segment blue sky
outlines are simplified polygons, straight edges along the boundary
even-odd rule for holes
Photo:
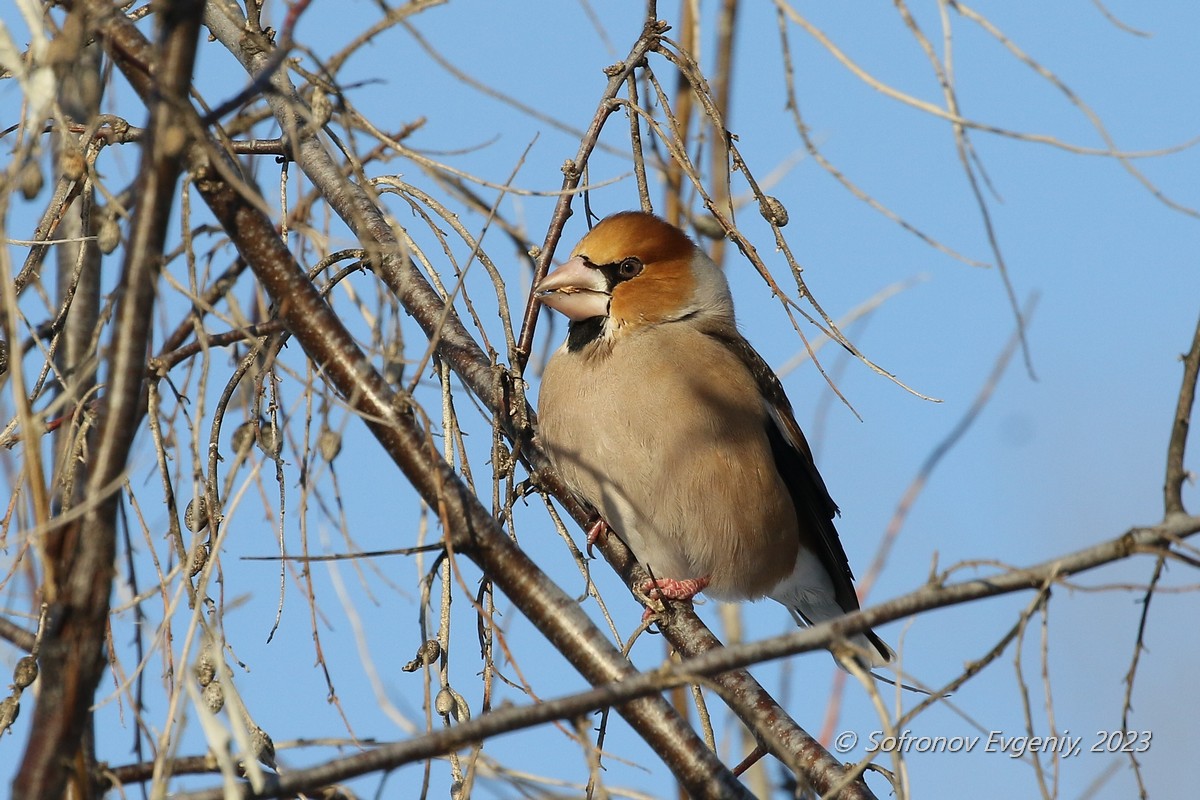
[[[1035,378],[1015,360],[983,415],[941,464],[914,508],[871,599],[883,600],[921,586],[931,569],[969,560],[1028,566],[1160,519],[1165,448],[1185,350],[1200,310],[1200,221],[1157,200],[1114,160],[974,131],[972,141],[996,192],[987,202],[1016,295],[1041,297],[1027,336]],[[868,357],[938,403],[923,401],[829,347],[820,356],[861,419],[835,400],[811,363],[787,374],[785,384],[842,514],[839,527],[853,567],[864,572],[901,496],[922,462],[966,411],[1015,325],[997,270],[967,266],[939,253],[855,199],[808,157],[786,111],[775,12],[769,4],[743,4],[729,126],[757,178],[795,161],[770,190],[789,209],[788,241],[816,298],[835,319],[892,283],[924,278],[845,331]],[[1110,3],[1111,12],[1149,37],[1116,28],[1092,5],[981,3],[978,10],[1090,104],[1123,150],[1147,151],[1179,145],[1200,133],[1200,6],[1178,0],[1156,4]],[[993,261],[948,125],[865,86],[801,30],[788,26],[801,109],[822,152],[857,184],[922,230],[972,259]],[[461,70],[575,128],[588,124],[604,84],[603,67],[622,58],[642,25],[640,2],[592,3],[605,35],[601,37],[577,2],[453,2],[414,17],[411,24]],[[578,140],[451,80],[402,29],[393,29],[352,59],[341,76],[356,107],[387,130],[427,117],[408,144],[493,182],[504,183],[528,148],[514,185],[554,191]],[[276,639],[263,645],[275,613],[277,569],[237,557],[273,552],[275,536],[258,500],[249,498],[230,523],[241,529],[223,552],[226,600],[240,599],[224,623],[245,670],[237,684],[256,718],[276,740],[346,735],[314,660],[308,608],[292,583]],[[360,736],[388,740],[407,735],[372,691],[360,657],[370,652],[383,696],[411,720],[422,718],[421,678],[398,671],[416,648],[418,562],[393,556],[375,564],[397,588],[370,576],[371,598],[348,565],[315,568],[325,620],[321,633],[340,700]],[[1080,577],[1075,588],[1055,587],[1046,629],[1056,731],[1084,737],[1084,749],[1120,724],[1124,677],[1137,629],[1141,592],[1087,588],[1145,583],[1154,565],[1146,557]],[[1193,592],[1159,593],[1153,603],[1134,701],[1133,728],[1152,731],[1152,747],[1141,759],[1152,796],[1180,796],[1200,778],[1191,750],[1200,700],[1184,679],[1200,656]],[[952,12],[957,95],[967,118],[1091,148],[1104,146],[1091,124],[1064,96],[968,21]],[[926,102],[941,103],[939,87],[921,53],[890,4],[805,4],[795,7],[875,77]],[[1031,598],[1023,594],[936,612],[880,630],[904,655],[905,668],[930,685],[947,680],[999,640]],[[415,498],[353,420],[336,474],[352,532],[364,550],[412,545],[418,536]],[[936,707],[909,725],[915,735],[954,736],[1025,733],[1012,649],[952,698],[961,715]],[[1033,796],[1038,784],[1028,761],[978,751],[968,754],[909,754],[909,778],[915,797],[953,796],[969,780],[977,797]],[[743,331],[772,365],[781,366],[803,346],[749,263],[733,255],[726,261]],[[582,755],[557,730],[518,733],[489,744],[486,752],[512,767],[575,781],[585,777]],[[833,666],[816,653],[754,670],[769,687],[786,681],[789,710],[811,732],[820,728]],[[502,624],[525,676],[545,698],[585,685],[501,597]],[[1126,759],[1087,751],[1061,763],[1060,796],[1129,797],[1136,788]],[[606,780],[657,797],[673,791],[669,772],[614,718]],[[314,3],[296,36],[323,56],[336,51],[379,14],[373,3]],[[584,588],[538,501],[517,513],[520,544],[572,593]],[[1194,149],[1133,162],[1167,196],[1187,207],[1200,207],[1200,154]],[[478,710],[478,662],[469,605],[456,596],[455,686]],[[592,161],[592,182],[627,176],[590,196],[601,215],[638,202],[627,160],[601,154]],[[1021,651],[1036,733],[1051,733],[1040,677],[1041,620],[1035,617]],[[510,306],[520,311],[529,277],[516,249],[493,230],[484,244],[508,281]],[[219,48],[203,47],[200,86],[212,104],[243,80]],[[553,197],[507,197],[500,209],[540,243],[554,203]],[[624,635],[635,626],[641,612],[602,562],[592,563],[597,581]],[[784,287],[795,287],[752,205],[737,217]],[[839,728],[866,737],[880,727],[861,689],[850,686]],[[792,624],[782,607],[759,603],[743,609],[749,637],[782,634]],[[437,184],[410,162],[398,158],[378,170],[436,192]],[[487,424],[461,399],[479,469],[486,458]],[[0,774],[9,775],[32,714],[25,714],[0,750]],[[390,777],[383,796],[408,796],[421,771],[411,767]],[[329,521],[314,512],[308,536],[345,548]],[[102,745],[113,764],[130,760],[127,728]],[[336,569],[366,631],[360,639],[335,590]],[[941,53],[936,6],[912,10]],[[664,655],[658,638],[638,644],[636,663],[653,667]],[[482,272],[472,266],[467,288],[484,309],[490,308]],[[616,114],[603,143],[626,147],[629,126]],[[711,4],[706,4],[701,63],[712,66]],[[277,167],[263,160],[257,177],[274,203]],[[153,463],[145,449],[133,484],[154,487]],[[560,256],[586,229],[578,202]],[[1195,577],[1174,564],[1162,584],[1186,588]],[[108,167],[115,182],[137,162],[119,152]],[[299,767],[321,756],[317,751],[289,751],[281,759]],[[17,96],[0,86],[4,119],[15,118]],[[294,382],[283,389],[289,415],[302,415]],[[23,239],[31,224],[12,212],[8,236]],[[433,796],[446,792],[447,770],[434,767]],[[543,318],[538,345],[565,330]],[[197,724],[191,720],[182,751],[198,750]],[[390,207],[401,224],[419,226],[394,198]],[[499,784],[484,784],[478,796],[513,796]],[[663,3],[658,12],[679,30],[676,5]],[[294,458],[284,481],[292,498],[298,494]],[[478,233],[482,217],[464,212],[463,223]],[[654,61],[660,79],[675,80],[662,58]],[[165,706],[153,704],[148,717],[161,727]],[[419,342],[410,330],[406,355],[420,354]],[[289,523],[289,549],[298,549],[298,531]],[[699,611],[717,626],[711,601]],[[101,719],[120,725],[110,704]]]

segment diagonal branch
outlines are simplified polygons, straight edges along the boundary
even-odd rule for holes
[[[473,559],[588,680],[597,684],[632,676],[636,672],[587,617],[575,601],[566,595],[509,539],[455,471],[440,456],[434,443],[408,410],[409,397],[397,395],[373,367],[276,235],[270,220],[211,171],[195,181],[198,190],[278,306],[284,322],[314,362],[352,406],[427,503],[438,510],[450,546]],[[703,797],[741,797],[745,790],[709,749],[694,746],[695,734],[660,697],[649,697],[618,706],[618,711],[652,745],[691,794]]]
[[[583,527],[595,516],[565,488],[534,441],[530,424],[533,416],[525,400],[505,374],[498,379],[495,365],[471,337],[452,308],[441,300],[410,261],[398,252],[395,236],[373,198],[361,186],[345,180],[322,143],[298,117],[296,110],[305,105],[282,71],[273,76],[267,98],[282,128],[292,137],[296,161],[334,209],[378,260],[376,271],[430,337],[440,356],[500,420],[540,486],[554,495]],[[746,673],[722,677],[724,699],[741,719],[767,741],[771,751],[815,786],[831,787],[840,783],[844,774],[840,763],[799,727],[757,682]],[[626,60],[608,70],[610,79],[600,108],[579,151],[579,160],[587,157],[615,104],[607,101],[619,91],[628,73],[642,62],[666,28],[655,18],[654,4],[650,2],[645,27]],[[266,40],[246,46],[247,31],[239,19],[211,6],[205,24],[252,74],[258,74],[272,47]],[[672,612],[675,623],[666,627],[669,641],[685,655],[695,655],[720,644],[689,607]],[[632,555],[616,537],[609,537],[604,556],[631,586],[635,571]],[[568,193],[560,196],[539,264],[545,269],[570,210]],[[533,333],[528,319],[515,357],[522,358]],[[858,782],[842,792],[844,796],[870,797],[864,782]],[[565,175],[564,189],[573,188],[580,177]]]
[[[564,614],[561,592],[502,535],[489,518],[470,516],[482,510],[473,496],[465,493],[455,474],[435,454],[421,450],[426,445],[411,420],[393,410],[388,386],[375,386],[365,360],[341,362],[351,351],[318,338],[326,333],[314,326],[317,314],[294,315],[300,297],[290,279],[279,278],[289,300],[281,309],[285,319],[296,318],[296,334],[311,355],[366,417],[412,426],[405,450],[393,426],[373,424],[372,430],[434,507],[440,509],[452,545],[478,562],[537,625],[568,655],[588,643],[576,665],[593,683],[628,667],[607,662],[608,640],[591,641],[598,633],[573,601],[568,601],[573,614]],[[333,208],[367,246],[380,276],[429,335],[440,356],[500,419],[541,485],[555,494],[578,522],[585,523],[591,515],[561,485],[532,439],[528,404],[472,338],[452,309],[436,294],[413,264],[399,252],[394,235],[373,197],[360,185],[345,180],[340,169],[297,110],[305,107],[282,70],[273,76],[267,98],[290,140],[298,163]],[[771,743],[771,750],[813,784],[833,786],[843,778],[842,766],[801,730],[747,674],[727,678],[726,699],[745,722]],[[251,225],[255,202],[230,195],[217,200],[220,169],[212,169],[199,184],[209,203],[228,203],[223,218],[247,259],[291,259],[274,234],[259,221]],[[253,74],[258,74],[272,47],[267,41],[246,42],[250,34],[228,6],[209,5],[204,22]],[[659,729],[650,742],[679,775],[698,759],[683,743],[698,741],[686,726],[642,720],[640,731],[647,737],[646,727]],[[677,611],[689,622],[668,626],[673,645],[691,655],[719,645],[690,609]],[[606,554],[629,580],[631,555],[613,538]],[[123,26],[121,48],[137,54],[139,33],[120,19]],[[141,76],[135,56],[123,71],[136,86]],[[704,764],[718,780],[729,780],[729,774],[719,762]],[[860,798],[871,796],[861,781],[849,789]],[[745,791],[735,782],[723,791]],[[687,785],[698,777],[685,774],[681,779]],[[657,22],[647,30],[661,30]],[[688,638],[687,629],[700,635]]]
[[[244,196],[225,177],[231,169],[218,143],[206,136],[205,146],[191,150],[194,185],[278,306],[280,317],[314,362],[361,417],[383,447],[430,506],[437,509],[450,547],[472,558],[589,681],[598,685],[634,675],[635,669],[589,620],[577,603],[554,584],[506,535],[417,424],[406,396],[398,396],[373,367],[292,256],[261,208],[262,198]],[[684,720],[660,697],[647,697],[619,706],[618,710],[661,757],[686,789],[696,797],[748,797],[744,788],[711,751],[704,747]],[[139,66],[150,59],[149,47],[135,26],[111,12],[104,21],[105,42],[118,67],[144,98],[155,90]],[[197,130],[201,123],[193,107],[175,109],[189,129]]]
[[[496,378],[493,361],[476,342],[455,312],[449,309],[415,265],[404,254],[375,196],[364,187],[366,176],[358,175],[359,183],[345,179],[341,165],[335,162],[305,115],[311,112],[282,69],[271,76],[265,98],[291,146],[294,159],[328,204],[363,243],[375,272],[407,309],[436,346],[440,357],[452,365],[459,377],[491,408],[506,408],[506,392]],[[233,54],[250,74],[259,76],[275,49],[271,42],[247,28],[244,19],[233,4],[208,3],[203,21],[213,35]]]

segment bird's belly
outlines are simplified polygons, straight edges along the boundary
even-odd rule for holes
[[[604,359],[584,361],[562,351],[552,359],[544,373],[540,400],[540,437],[566,484],[597,509],[654,577],[675,579],[708,578],[707,594],[727,600],[764,597],[792,571],[800,543],[796,515],[789,493],[777,470],[766,433],[767,415],[758,393],[733,390],[737,364],[723,362],[729,354],[718,348],[709,361],[717,375],[700,376],[662,361],[659,348],[644,346]],[[652,377],[634,382],[612,368],[620,354],[633,374]]]
[[[573,420],[542,417],[542,435],[549,454],[569,487],[596,508],[654,577],[678,579],[708,578],[707,594],[720,599],[736,600],[763,597],[787,576],[795,562],[798,545],[797,522],[788,493],[774,469],[765,442],[759,447],[752,436],[688,430],[682,436],[668,424],[639,431],[625,430],[583,436],[578,434],[589,421],[587,415]]]
[[[654,578],[707,579],[706,594],[716,599],[734,601],[760,598],[768,595],[789,575],[795,563],[798,541],[794,524],[759,509],[735,508],[741,514],[731,515],[725,504],[706,502],[706,495],[683,493],[680,499],[689,504],[688,512],[666,522],[653,513],[629,518],[619,511],[614,527]]]

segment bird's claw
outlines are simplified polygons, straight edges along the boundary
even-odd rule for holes
[[[647,597],[664,600],[691,600],[709,584],[709,578],[686,579],[655,578],[645,581],[640,588]]]
[[[656,578],[645,581],[637,587],[642,596],[647,607],[643,614],[642,621],[644,625],[652,619],[662,615],[666,609],[665,600],[690,601],[709,584],[709,579],[705,577],[696,579],[684,579]]]
[[[593,547],[602,539],[607,536],[610,529],[607,523],[602,517],[598,517],[588,528],[586,534],[586,551],[589,558],[594,558]]]

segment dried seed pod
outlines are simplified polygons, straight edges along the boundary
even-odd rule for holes
[[[322,428],[318,436],[317,444],[321,457],[327,462],[332,462],[340,452],[342,445],[342,438],[340,433],[328,428]]]
[[[109,214],[104,217],[97,233],[97,243],[100,250],[103,254],[107,255],[112,253],[120,243],[121,239],[121,234],[120,227],[115,215]]]
[[[8,358],[9,350],[7,341],[3,339],[0,339],[0,376],[6,373],[8,369]]]
[[[212,713],[216,714],[223,708],[224,702],[224,695],[223,688],[220,682],[216,681],[212,681],[203,689],[203,699],[206,705]]]
[[[231,438],[231,443],[234,449],[235,453],[245,455],[253,448],[255,441],[255,423],[252,421],[247,421],[238,426],[235,430]]]
[[[198,682],[202,687],[207,687],[214,681],[216,673],[215,664],[208,648],[203,648],[198,658],[194,667],[194,671]]]
[[[759,205],[760,214],[770,223],[780,228],[784,227],[788,224],[789,218],[788,212],[781,202],[776,198],[772,196],[764,196]]]
[[[407,672],[414,672],[422,667],[434,663],[441,656],[441,646],[437,639],[429,639],[418,648],[415,658],[402,667],[402,671]]]
[[[251,738],[251,751],[255,758],[263,764],[276,770],[275,748],[271,738],[263,729],[249,722],[249,731]]]
[[[210,553],[209,548],[207,544],[200,544],[192,551],[189,568],[189,577],[194,577],[202,571],[208,561]]]
[[[279,454],[282,448],[282,432],[277,426],[268,423],[264,423],[260,425],[258,432],[258,445],[262,451],[268,455],[273,457]]]
[[[435,699],[435,711],[440,715],[447,718],[455,709],[456,703],[453,691],[447,687],[443,687],[438,693]]]
[[[327,94],[320,87],[316,87],[313,92],[310,106],[312,113],[312,124],[314,128],[319,128],[324,126],[331,118],[333,105]]]
[[[44,180],[40,166],[35,159],[29,159],[23,166],[18,176],[18,182],[24,199],[29,200],[35,199],[44,186]]]
[[[493,452],[492,461],[496,474],[500,476],[510,475],[514,467],[513,459],[509,450],[502,442],[497,441]]]
[[[21,690],[25,689],[37,679],[39,671],[37,660],[31,656],[25,656],[18,661],[14,669],[14,688]]]
[[[2,733],[10,727],[19,715],[20,708],[17,696],[9,696],[0,702],[0,733]]]
[[[205,497],[200,497],[191,500],[186,508],[184,518],[185,524],[189,531],[196,532],[203,530],[209,525],[209,519],[207,507],[207,501]]]
[[[78,180],[84,176],[86,169],[86,165],[83,152],[77,148],[73,147],[69,147],[63,149],[60,155],[60,166],[62,174],[70,180]]]
[[[698,235],[702,236],[709,239],[718,240],[725,238],[726,233],[720,222],[716,218],[706,214],[699,214],[691,220],[692,224]]]
[[[445,717],[452,714],[457,722],[465,722],[470,720],[471,714],[469,706],[464,698],[455,690],[447,686],[441,689],[435,699],[435,709],[439,715]]]

